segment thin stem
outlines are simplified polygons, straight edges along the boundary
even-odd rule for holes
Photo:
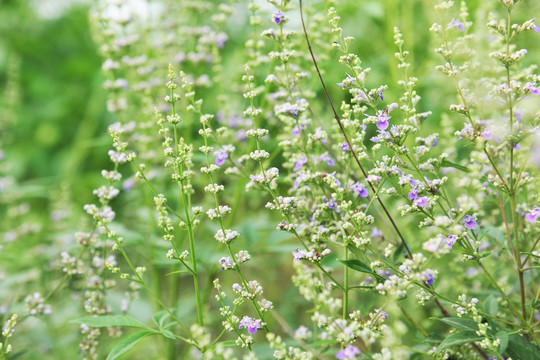
[[[314,66],[316,70],[324,91],[333,113],[335,119],[345,140],[346,141],[353,156],[365,179],[367,179],[367,174],[358,157],[347,135],[340,118],[338,115],[327,89],[313,52],[306,28],[303,13],[303,5],[302,0],[300,0],[300,12],[302,25],[307,44]],[[412,253],[394,220],[381,200],[379,196],[377,199],[381,207],[390,221],[408,254],[408,257],[412,257]],[[374,193],[375,191],[374,187],[369,181],[368,184]]]

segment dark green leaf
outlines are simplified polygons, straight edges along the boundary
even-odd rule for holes
[[[121,356],[126,353],[130,350],[143,338],[147,336],[155,334],[155,332],[149,331],[142,331],[144,332],[139,332],[132,335],[126,338],[121,341],[111,350],[106,359],[107,360],[113,360],[117,359]]]
[[[522,336],[516,334],[509,336],[508,346],[504,355],[511,357],[515,359],[540,360],[540,349]]]
[[[445,318],[439,318],[438,320],[460,330],[477,331],[478,329],[478,324],[474,321],[470,319],[458,318],[449,317]]]
[[[442,351],[447,348],[459,345],[473,342],[482,340],[485,338],[477,335],[474,331],[460,331],[446,337],[439,345],[437,349],[438,351]]]

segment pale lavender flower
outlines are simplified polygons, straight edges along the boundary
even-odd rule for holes
[[[224,164],[226,159],[228,158],[228,153],[223,149],[221,149],[217,151],[213,154],[216,156],[216,160],[215,163],[220,166]]]
[[[463,219],[463,223],[464,223],[466,228],[471,230],[475,228],[476,226],[476,217],[471,215],[465,215]]]
[[[537,206],[530,210],[529,211],[526,215],[525,213],[525,219],[526,221],[531,223],[536,221],[538,217],[539,215],[540,217],[540,208]]]
[[[411,190],[408,194],[408,199],[412,201],[418,197],[418,192],[419,192],[418,188],[414,187],[416,188],[411,189]]]
[[[273,18],[276,24],[280,24],[282,22],[285,15],[284,12],[280,11],[277,11],[277,12],[273,14]]]
[[[254,335],[257,331],[257,330],[261,328],[261,320],[259,319],[254,319],[248,316],[244,316],[240,322],[239,325],[239,329],[241,329],[246,328],[249,334]]]
[[[341,360],[346,359],[353,359],[358,355],[360,354],[360,350],[355,346],[348,344],[345,349],[341,349],[336,355],[336,358]]]
[[[222,257],[220,260],[221,267],[221,271],[226,270],[224,269],[229,269],[233,268],[233,265],[231,259],[228,257]]]
[[[377,122],[377,126],[379,130],[383,130],[383,131],[387,129],[389,125],[388,119],[392,118],[388,116],[388,112],[386,111],[380,111],[377,117],[378,121]]]
[[[531,94],[536,95],[540,95],[540,88],[534,86],[532,82],[530,82],[525,85],[525,88],[529,90]]]
[[[491,140],[493,138],[493,134],[491,128],[487,127],[486,127],[482,133],[482,138],[483,136],[484,140]]]
[[[300,170],[308,161],[307,157],[303,156],[304,157],[300,158],[296,161],[294,169],[296,170]]]
[[[368,191],[366,187],[361,183],[357,183],[359,182],[352,184],[351,188],[356,196],[359,196],[364,198],[368,196]]]
[[[335,164],[334,160],[328,155],[328,152],[326,152],[320,156],[320,160],[323,161],[328,162],[326,163],[330,166],[334,166]]]
[[[346,142],[342,144],[340,148],[341,150],[341,151],[345,152],[349,151],[349,147],[348,142],[347,144]]]
[[[419,197],[414,199],[414,203],[416,206],[423,207],[427,205],[428,203],[428,199],[425,197]]]
[[[457,19],[453,19],[448,25],[448,27],[456,27],[459,31],[463,32],[465,29],[465,27],[463,23]]]
[[[447,238],[447,244],[449,248],[452,248],[453,244],[457,241],[457,236],[455,235],[449,235]]]

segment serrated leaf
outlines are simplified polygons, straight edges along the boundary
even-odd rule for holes
[[[478,330],[478,324],[474,321],[470,319],[458,318],[448,317],[446,318],[438,318],[438,320],[451,326],[458,329],[462,330],[473,331],[473,332]]]
[[[72,322],[83,323],[90,327],[110,327],[114,326],[123,327],[131,327],[143,329],[148,330],[150,329],[147,325],[140,321],[130,316],[124,315],[103,315],[105,316],[86,317],[74,320]]]
[[[447,348],[455,346],[473,342],[482,340],[485,338],[477,335],[474,331],[460,331],[446,337],[439,345],[437,348],[437,351],[442,351]]]
[[[155,334],[155,332],[151,331],[142,331],[144,332],[139,332],[132,335],[126,338],[121,341],[111,350],[106,359],[107,360],[113,360],[117,359],[121,356],[129,351],[142,339],[147,336]]]

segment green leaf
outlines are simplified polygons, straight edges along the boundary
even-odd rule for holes
[[[383,279],[381,276],[376,273],[367,265],[358,260],[354,259],[352,260],[337,260],[342,263],[348,267],[356,271],[369,274],[375,276],[378,280]]]
[[[496,298],[492,295],[490,295],[485,301],[483,307],[485,312],[490,315],[494,317],[496,317],[499,310],[499,304]]]
[[[501,354],[505,352],[508,346],[509,340],[508,333],[505,331],[498,331],[496,335],[500,342],[499,351]]]
[[[470,170],[466,167],[456,163],[450,161],[445,159],[445,160],[442,161],[441,166],[442,167],[452,167],[465,172],[470,172]]]
[[[537,347],[522,336],[516,334],[509,336],[508,346],[504,355],[511,357],[515,359],[540,360],[540,351]]]
[[[162,330],[160,333],[166,337],[170,339],[176,340],[176,337],[171,331],[167,330]]]
[[[438,320],[460,330],[473,331],[473,332],[478,330],[478,324],[474,321],[470,319],[458,318],[448,317],[446,318],[438,318]]]
[[[338,343],[338,341],[333,339],[327,339],[323,340],[319,340],[314,342],[309,345],[314,348],[318,348],[327,345],[332,345]]]
[[[460,331],[446,337],[438,346],[437,351],[442,351],[447,348],[459,345],[473,342],[482,340],[485,338],[477,335],[474,331]]]
[[[106,359],[107,360],[113,360],[117,359],[121,356],[126,353],[130,350],[143,338],[147,336],[155,334],[155,332],[149,331],[142,331],[144,332],[139,332],[132,335],[126,338],[121,341],[111,350]]]
[[[405,247],[403,242],[400,242],[399,246],[397,247],[392,256],[392,259],[393,263],[396,263],[399,258],[403,255],[405,254]]]
[[[74,320],[72,322],[83,323],[90,327],[110,327],[114,326],[123,327],[131,327],[143,329],[148,330],[150,329],[147,325],[136,319],[130,316],[124,315],[103,315],[105,316],[90,317],[86,317]]]

